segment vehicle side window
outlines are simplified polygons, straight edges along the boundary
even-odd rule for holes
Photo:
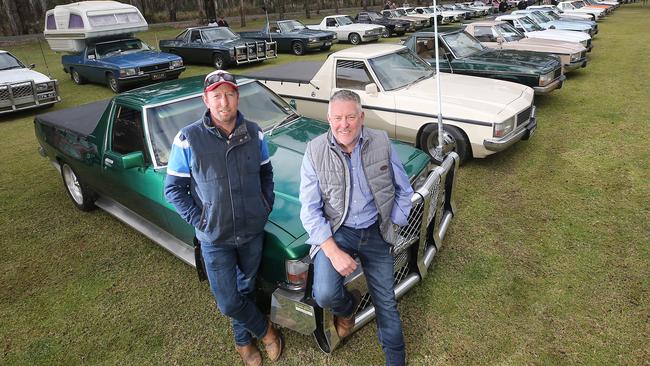
[[[280,27],[279,29],[278,25],[274,24],[270,26],[270,32],[273,33],[279,33],[280,31]]]
[[[430,59],[434,58],[435,54],[435,42],[433,38],[416,38],[416,51],[417,55],[424,59]]]
[[[478,26],[474,28],[474,37],[481,42],[497,42],[497,38],[493,31],[494,30],[490,27],[484,27]]]
[[[365,90],[365,86],[374,82],[364,63],[361,61],[357,61],[337,60],[336,71],[336,87],[340,88],[358,90]]]
[[[201,38],[200,31],[198,30],[193,30],[191,33],[190,42],[195,43],[193,42],[199,43],[201,42]]]
[[[139,151],[145,152],[144,143],[144,135],[142,127],[142,121],[141,112],[133,109],[120,106],[118,106],[115,120],[113,124],[111,141],[112,145],[111,150],[121,154],[126,154]]]
[[[333,27],[337,25],[336,20],[332,18],[328,18],[326,21],[326,26],[331,27]]]

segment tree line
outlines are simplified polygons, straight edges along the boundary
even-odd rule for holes
[[[319,14],[321,9],[333,9],[337,14],[340,8],[359,7],[375,7],[383,4],[383,0],[300,0],[295,2],[283,0],[174,0],[170,1],[150,0],[121,0],[121,2],[131,4],[138,8],[149,23],[156,23],[194,20],[198,23],[206,23],[220,15],[226,17],[240,17],[240,26],[245,26],[245,15],[263,14],[265,9],[270,13],[276,13],[281,20],[287,12],[303,12],[307,18],[311,18],[312,12]],[[45,12],[57,5],[72,3],[76,0],[0,0],[2,10],[0,14],[0,36],[7,36],[42,33],[44,20]],[[410,1],[412,6],[419,5],[426,2],[424,0]]]

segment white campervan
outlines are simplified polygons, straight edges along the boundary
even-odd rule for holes
[[[85,40],[92,38],[99,38],[148,30],[148,24],[138,9],[134,6],[114,1],[84,1],[63,5],[59,5],[46,12],[44,35],[52,51],[73,52],[82,52],[86,45]]]

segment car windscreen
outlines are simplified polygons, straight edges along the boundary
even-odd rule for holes
[[[554,20],[558,20],[561,18],[558,15],[551,11],[545,11],[544,14],[548,17]]]
[[[406,86],[418,80],[431,76],[433,73],[431,66],[408,49],[370,59],[369,62],[382,87],[387,91],[398,89]]]
[[[519,19],[519,20],[522,25],[527,32],[536,31],[540,31],[544,29],[541,27],[531,19],[527,17],[523,17]]]
[[[211,42],[221,40],[226,40],[240,37],[226,27],[215,27],[213,28],[207,28],[202,30],[202,37],[205,42]]]
[[[398,9],[400,10],[395,10],[395,12],[397,15],[398,16],[407,16],[406,12],[404,10]]]
[[[147,109],[147,126],[157,167],[167,165],[169,154],[174,138],[182,128],[200,119],[207,109],[200,94],[190,98],[163,105],[158,106]],[[256,81],[239,86],[239,110],[246,119],[256,122],[264,130],[269,129],[295,114],[289,105],[281,98]]]
[[[20,68],[24,68],[24,66],[20,61],[10,54],[8,53],[0,53],[0,70],[6,70]]]
[[[504,23],[496,26],[495,27],[498,33],[504,38],[506,42],[517,41],[525,38],[525,36],[508,23]]]
[[[287,21],[279,21],[278,24],[282,32],[288,32],[297,31],[307,28],[301,22],[294,20],[289,20]]]
[[[382,16],[377,13],[373,12],[367,12],[368,15],[371,20],[377,20],[382,18]]]
[[[470,35],[464,32],[457,32],[449,34],[442,35],[442,37],[455,55],[458,57],[466,57],[476,53],[482,51],[484,48],[479,41]]]
[[[145,50],[151,50],[146,44],[141,41],[137,39],[130,39],[128,40],[115,41],[113,42],[99,43],[95,45],[97,57],[101,59],[102,58],[123,54],[133,53]]]

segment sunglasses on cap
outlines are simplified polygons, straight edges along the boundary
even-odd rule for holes
[[[215,89],[220,85],[224,83],[230,84],[233,88],[238,89],[236,82],[235,76],[227,72],[214,72],[207,76],[204,82],[204,88],[206,92],[211,91]]]

